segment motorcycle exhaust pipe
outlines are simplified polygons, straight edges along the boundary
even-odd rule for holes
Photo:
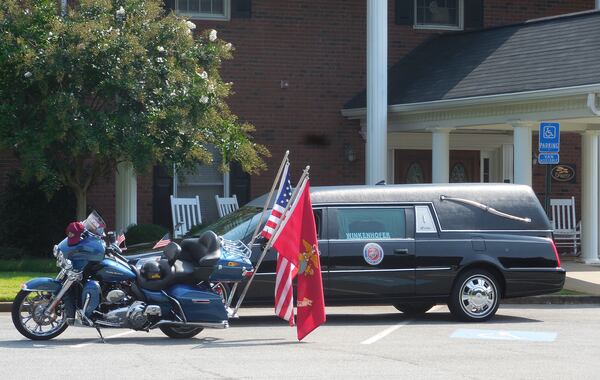
[[[228,321],[224,321],[215,323],[205,322],[189,322],[187,323],[175,321],[162,320],[149,327],[149,329],[154,329],[161,325],[183,326],[188,327],[210,328],[215,329],[225,329],[229,327]]]

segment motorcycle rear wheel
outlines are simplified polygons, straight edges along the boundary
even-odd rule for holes
[[[176,339],[188,339],[193,337],[200,333],[203,329],[203,328],[176,326],[163,325],[158,327],[164,334],[171,338]]]
[[[52,316],[44,316],[44,311],[50,303],[52,295],[48,292],[40,291],[33,291],[21,290],[14,299],[12,306],[12,320],[15,327],[22,335],[31,340],[49,340],[59,335],[67,329],[68,325],[66,322],[67,318],[64,309],[64,304],[61,300]]]

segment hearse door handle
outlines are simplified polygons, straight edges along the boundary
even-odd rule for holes
[[[405,255],[409,253],[409,250],[406,248],[399,248],[394,250],[394,254],[396,254]]]

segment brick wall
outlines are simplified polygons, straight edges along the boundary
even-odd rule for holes
[[[223,64],[224,80],[234,82],[234,93],[229,100],[233,112],[256,126],[255,141],[266,145],[274,156],[268,160],[269,170],[251,179],[251,192],[253,197],[268,190],[284,151],[289,148],[295,182],[305,164],[311,165],[311,181],[313,185],[354,184],[364,183],[364,142],[358,133],[360,128],[358,122],[345,119],[340,112],[344,104],[366,86],[366,2],[362,0],[330,0],[321,2],[306,0],[288,2],[277,0],[254,0],[252,4],[252,16],[248,18],[237,18],[224,22],[197,21],[198,31],[210,28],[218,30],[220,37],[235,45],[234,59]],[[485,0],[484,16],[485,26],[493,26],[593,8],[595,0],[531,0],[515,1]],[[440,32],[418,30],[394,24],[395,1],[389,0],[389,65],[394,63],[426,39]],[[88,204],[102,210],[110,225],[114,225],[114,176],[93,186],[90,192]],[[138,176],[138,219],[141,224],[152,220],[152,176]],[[14,161],[0,157],[0,189],[6,169],[10,171]],[[357,160],[351,163],[344,158],[344,147],[348,143],[357,152]],[[538,192],[539,168],[534,168],[534,186]],[[573,140],[574,156],[579,156],[579,141]],[[279,86],[282,80],[288,81],[288,87],[283,89]],[[559,193],[564,188],[555,187]],[[560,155],[571,154],[564,151]]]
[[[593,9],[595,8],[595,0],[571,0],[567,1],[561,0],[528,0],[522,1],[484,0],[484,22],[486,27],[501,25],[520,22],[530,19],[533,19]]]
[[[227,22],[196,21],[199,31],[210,28],[217,29],[219,36],[235,45],[234,60],[223,63],[223,78],[234,83],[234,93],[229,100],[232,110],[243,119],[253,123],[257,128],[255,135],[257,141],[267,146],[273,154],[268,171],[251,179],[252,197],[268,190],[284,151],[290,148],[294,179],[298,178],[301,168],[307,164],[311,165],[311,181],[313,185],[348,184],[364,183],[364,141],[359,135],[359,123],[342,118],[340,111],[347,100],[366,87],[366,4],[365,0],[315,2],[307,0],[299,0],[292,3],[274,0],[252,1],[252,17],[245,19],[233,19]],[[594,8],[594,1],[532,1],[506,2],[485,0],[485,26],[514,23],[529,19]],[[399,26],[394,23],[395,1],[389,1],[389,65],[394,63],[426,39],[440,32],[416,30],[408,26]],[[345,161],[343,149],[345,144],[350,144],[356,150],[358,159],[352,163]],[[288,81],[288,88],[280,89],[280,80]]]

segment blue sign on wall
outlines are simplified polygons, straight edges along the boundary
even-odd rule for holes
[[[555,123],[544,122],[540,123],[539,136],[539,152],[550,153],[558,153],[560,149],[560,123]]]
[[[542,165],[559,164],[559,154],[557,153],[540,153],[538,157],[538,164]]]

